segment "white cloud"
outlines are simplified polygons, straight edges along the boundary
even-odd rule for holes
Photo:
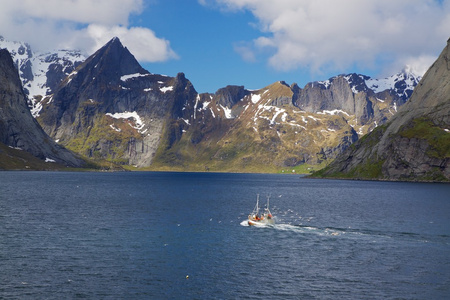
[[[94,22],[107,25],[127,25],[128,19],[130,13],[140,13],[143,8],[143,0],[94,0],[42,0],[38,1],[34,0],[3,0],[8,3],[7,6],[11,8],[11,12],[23,13],[25,18],[31,18],[48,19],[64,21],[69,21],[81,23],[90,23]]]
[[[86,32],[83,36],[90,37],[94,42],[90,51],[93,52],[101,47],[109,41],[112,37],[117,36],[121,41],[139,61],[155,62],[160,61],[165,61],[169,59],[179,58],[176,54],[170,47],[170,42],[164,39],[157,38],[153,31],[147,28],[139,27],[126,28],[122,26],[115,26],[111,27],[100,25],[92,24],[87,27]],[[78,40],[73,47],[79,43]]]
[[[118,36],[126,47],[142,62],[148,62],[163,61],[178,57],[170,47],[169,41],[157,37],[154,32],[147,28],[128,26],[128,20],[131,14],[140,14],[144,7],[143,0],[44,0],[40,1],[32,0],[3,0],[0,12],[0,21],[1,35],[10,40],[16,40],[25,41],[31,44],[33,48],[41,50],[50,50],[60,48],[77,48],[91,54],[114,36]]]
[[[365,68],[373,68],[381,61],[386,61],[387,56],[393,64],[406,63],[404,57],[408,57],[408,63],[423,64],[425,57],[435,57],[444,46],[450,32],[450,0],[331,0],[214,0],[223,9],[232,10],[248,10],[258,19],[261,36],[252,41],[251,47],[246,47],[245,52],[236,49],[247,57],[251,57],[250,48],[255,56],[264,48],[269,48],[274,51],[267,61],[273,68],[283,71],[307,67],[314,73],[333,70],[342,70],[356,65]],[[206,5],[207,1],[203,0],[199,3]],[[405,67],[398,65],[397,69]]]
[[[233,45],[234,51],[240,55],[244,61],[249,62],[255,62],[256,60],[256,56],[252,49],[252,45],[250,43],[246,42],[238,42]]]
[[[422,75],[426,72],[436,59],[436,57],[435,56],[427,55],[421,55],[423,56],[413,57],[407,57],[403,60],[400,60],[401,64],[405,66],[408,70],[409,71],[415,74],[419,74]],[[393,70],[388,74],[394,74],[394,70]]]

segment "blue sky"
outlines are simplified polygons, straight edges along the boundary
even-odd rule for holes
[[[450,35],[450,0],[217,0],[44,0],[40,1],[20,0],[3,0],[0,15],[0,34],[11,40],[27,41],[34,49],[45,50],[68,48],[77,48],[89,55],[117,35],[149,72],[174,76],[179,72],[184,72],[198,92],[213,92],[229,84],[242,85],[249,89],[259,89],[281,79],[290,84],[297,82],[301,88],[310,81],[323,80],[338,74],[356,72],[377,78],[392,75],[408,65],[410,70],[422,74],[438,56]]]
[[[244,85],[248,88],[257,89],[281,79],[276,76],[274,72],[263,63],[246,63],[234,49],[234,45],[239,41],[252,40],[258,36],[259,31],[248,24],[256,20],[250,13],[245,11],[231,12],[222,12],[218,9],[201,5],[196,0],[166,0],[157,2],[150,6],[145,17],[139,16],[133,19],[133,24],[152,28],[161,37],[170,41],[170,47],[178,54],[178,59],[157,63],[143,63],[143,66],[151,72],[173,76],[180,72],[184,72],[187,78],[191,80],[198,92],[214,92],[218,89],[230,84],[237,85]]]

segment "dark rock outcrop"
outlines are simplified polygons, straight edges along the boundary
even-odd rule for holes
[[[215,99],[218,105],[222,105],[222,106],[230,108],[235,105],[238,101],[242,100],[248,93],[248,91],[244,89],[244,86],[233,86],[229,85],[229,86],[219,89],[215,94]]]
[[[84,161],[79,158],[71,152],[56,143],[45,133],[37,122],[32,116],[27,106],[27,102],[17,70],[8,51],[3,48],[0,52],[0,142],[8,146],[26,151],[43,160],[52,161],[65,165],[73,167],[80,167],[84,165]]]

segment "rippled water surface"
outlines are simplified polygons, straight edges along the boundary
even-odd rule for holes
[[[287,175],[184,173],[75,173],[53,172],[0,172],[0,299],[61,299],[76,298],[99,299],[380,299],[450,299],[450,185],[442,184],[314,180]],[[245,219],[253,207],[258,193],[263,203],[270,194],[272,212],[277,218],[276,226],[260,228],[245,226]]]

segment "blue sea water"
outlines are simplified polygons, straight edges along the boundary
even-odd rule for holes
[[[191,173],[77,173],[55,172],[0,172],[0,299],[306,299],[450,299],[450,184],[319,180],[307,179],[292,175]],[[271,209],[278,221],[274,227],[257,228],[242,225],[255,203],[257,193],[264,203],[266,195],[271,195]]]

